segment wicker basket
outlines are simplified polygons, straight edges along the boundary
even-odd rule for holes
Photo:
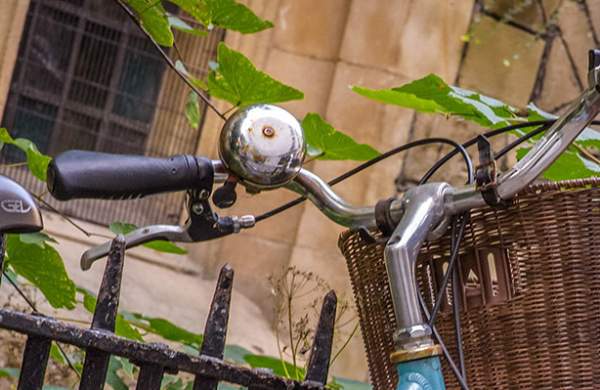
[[[600,388],[600,368],[595,368],[594,360],[600,356],[600,178],[535,185],[518,196],[514,206],[506,210],[485,209],[472,212],[460,252],[461,320],[468,381],[471,389],[517,389]],[[388,356],[393,350],[392,335],[395,323],[383,257],[384,245],[366,243],[358,233],[349,231],[342,234],[339,245],[347,261],[359,314],[372,382],[376,389],[393,389],[398,381]],[[449,254],[450,241],[448,235],[424,246],[417,265],[417,275],[424,298],[431,304]],[[456,350],[450,298],[446,298],[436,322],[439,331],[451,352]],[[459,387],[452,373],[444,361],[444,374],[450,389]]]

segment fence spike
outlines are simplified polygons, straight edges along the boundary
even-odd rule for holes
[[[325,295],[316,332],[311,351],[305,380],[319,383],[323,385],[327,383],[327,379],[331,354],[333,340],[335,321],[337,302],[337,297],[334,291],[332,290]]]
[[[234,270],[226,263],[221,269],[205,327],[203,342],[200,350],[200,354],[206,356],[223,359],[226,339],[230,305],[233,284]],[[211,378],[200,376],[196,376],[193,389],[196,390],[204,389],[213,390],[217,388],[218,384],[218,380]]]
[[[31,335],[28,338],[25,346],[19,379],[18,390],[42,390],[45,373],[51,346],[51,340],[47,338],[38,336]]]
[[[99,292],[91,328],[106,331],[113,333],[115,329],[119,300],[124,260],[125,242],[123,235],[118,235],[112,242],[108,258]],[[90,347],[86,352],[79,390],[103,390],[109,364],[110,354]]]

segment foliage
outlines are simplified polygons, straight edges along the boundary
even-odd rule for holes
[[[226,100],[236,106],[244,106],[257,103],[276,103],[299,99],[303,99],[303,93],[274,79],[265,73],[257,70],[251,62],[242,54],[227,47],[224,43],[220,43],[217,52],[217,68],[211,71],[208,77],[208,91],[212,96]]]
[[[308,145],[307,150],[308,155],[319,159],[338,160],[346,160],[351,155],[353,160],[368,160],[378,156],[380,153],[372,147],[366,144],[359,144],[350,137],[336,130],[319,115],[315,113],[309,113],[303,118],[302,125],[306,141]]]
[[[0,147],[6,144],[13,145],[25,153],[28,167],[32,174],[38,179],[42,181],[46,181],[46,174],[47,168],[52,158],[41,153],[33,142],[27,139],[21,138],[13,139],[5,128],[0,128]]]
[[[435,75],[429,75],[423,78],[402,86],[389,89],[375,90],[354,86],[353,91],[365,97],[385,103],[412,109],[424,113],[436,113],[458,117],[485,127],[494,128],[504,127],[511,124],[532,121],[556,119],[556,116],[543,112],[533,105],[529,106],[527,117],[517,115],[517,110],[509,105],[492,98],[471,91],[448,85],[439,77]],[[581,135],[544,173],[544,178],[551,180],[558,180],[598,176],[600,172],[600,161],[587,148],[593,148],[600,152],[600,133],[588,127]],[[535,129],[535,126],[512,131],[515,135],[522,136]],[[521,159],[531,147],[522,147],[517,152],[517,158]],[[527,141],[530,145],[541,137],[541,135]]]
[[[43,293],[49,304],[56,308],[62,308],[71,309],[75,308],[76,303],[75,298],[75,285],[66,272],[63,261],[59,253],[50,245],[45,241],[33,243],[27,243],[19,237],[24,235],[14,235],[12,234],[7,236],[6,255],[6,264],[17,274],[28,280],[34,285]]]
[[[517,110],[507,104],[483,95],[447,84],[437,75],[429,75],[405,85],[388,89],[376,90],[355,86],[353,91],[368,98],[425,113],[434,113],[461,118],[487,128],[497,128],[514,123],[552,118],[532,105],[526,117],[520,116]],[[174,30],[193,35],[205,35],[216,27],[244,33],[258,32],[273,27],[272,23],[257,16],[248,7],[233,0],[168,0],[194,20],[190,22],[166,11],[166,0],[122,0],[134,13],[141,26],[158,45],[172,47],[175,43]],[[53,245],[58,242],[44,233],[8,235],[7,242],[6,272],[24,278],[39,290],[54,308],[72,309],[79,303],[92,314],[97,302],[93,293],[75,285],[66,272],[63,260]],[[193,86],[237,107],[258,103],[280,103],[304,98],[302,92],[275,79],[258,69],[242,54],[220,43],[217,52],[217,59],[206,80],[195,77],[180,60],[175,62],[175,67]],[[308,349],[311,334],[307,314],[301,315],[297,321],[281,322],[281,314],[298,307],[297,294],[312,281],[322,288],[324,283],[315,277],[291,269],[275,288],[285,292],[285,307],[279,309],[277,336],[285,329],[290,338],[281,349],[281,357],[256,355],[241,347],[233,345],[226,346],[225,359],[246,366],[268,369],[279,375],[295,379],[302,378],[305,373],[299,362]],[[317,114],[309,113],[302,122],[305,132],[310,157],[326,160],[367,160],[380,155],[372,146],[359,143],[336,129]],[[197,353],[202,343],[202,335],[185,329],[168,320],[122,310],[117,316],[116,333],[120,336],[142,341],[149,334],[161,337],[192,353]],[[600,163],[588,149],[600,150],[600,135],[588,128],[545,174],[547,178],[558,179],[598,175]],[[31,141],[21,138],[13,139],[6,129],[0,129],[0,143],[15,146],[25,154],[27,166],[34,176],[43,181],[51,158],[41,153]],[[128,380],[133,379],[138,370],[126,359],[112,357],[107,380],[113,389],[126,389]],[[197,92],[191,92],[186,102],[185,115],[191,127],[197,128],[202,120]],[[370,385],[335,377],[327,386],[332,389],[369,389]],[[184,254],[185,250],[169,242],[155,240],[145,246],[164,252]],[[190,389],[192,382],[166,375],[163,389]],[[116,222],[110,225],[112,232],[125,234],[137,227],[131,224]],[[54,343],[50,356],[61,365],[67,362]],[[18,369],[0,368],[0,377],[18,375]],[[522,148],[516,154],[519,159],[529,148]],[[221,384],[220,389],[232,389],[238,387]],[[524,135],[530,128],[514,132],[518,135]],[[293,360],[289,363],[284,354]],[[356,326],[348,338],[355,333]]]
[[[464,89],[448,85],[437,75],[431,74],[425,77],[402,86],[390,89],[374,90],[355,86],[351,89],[360,95],[389,104],[393,104],[413,109],[419,112],[430,113],[439,113],[447,115],[458,116],[476,123],[484,127],[497,128],[505,126],[518,119],[516,115],[517,110],[504,103],[492,98]]]

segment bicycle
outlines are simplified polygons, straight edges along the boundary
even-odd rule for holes
[[[328,183],[302,167],[305,149],[301,125],[291,114],[275,105],[255,105],[240,109],[228,119],[221,132],[219,147],[220,160],[214,161],[203,157],[177,156],[166,159],[76,151],[65,152],[54,159],[48,170],[48,185],[50,193],[59,200],[85,198],[124,199],[171,191],[188,191],[189,220],[184,226],[154,225],[141,228],[125,235],[125,246],[129,248],[156,239],[184,242],[200,242],[239,232],[306,199],[310,200],[329,218],[339,224],[359,232],[366,240],[385,245],[384,256],[397,327],[394,336],[396,351],[391,355],[399,377],[398,389],[445,389],[439,356],[445,355],[462,388],[468,388],[465,378],[463,356],[457,366],[452,359],[431,324],[443,301],[438,296],[431,311],[427,309],[419,292],[415,273],[418,254],[425,241],[438,239],[452,226],[452,252],[448,269],[444,276],[440,295],[446,290],[465,228],[468,211],[485,207],[506,207],[517,193],[534,181],[592,121],[600,111],[600,51],[592,50],[589,59],[589,87],[560,118],[550,125],[541,127],[517,141],[521,142],[541,132],[547,132],[512,169],[500,175],[496,173],[493,154],[485,137],[477,139],[480,152],[480,164],[475,172],[464,146],[448,140],[435,139],[453,145],[456,149],[449,155],[460,153],[467,164],[469,176],[467,186],[454,187],[446,183],[426,183],[433,173],[447,158],[434,166],[426,175],[421,184],[406,191],[403,195],[378,202],[376,206],[356,206],[348,203],[334,192],[330,186],[373,163],[367,163],[345,176]],[[219,216],[212,210],[209,197],[218,208],[227,208],[236,201],[235,188],[238,183],[251,192],[257,192],[285,188],[301,195],[298,200],[261,216]],[[106,256],[110,249],[110,242],[84,252],[81,261],[82,270],[89,269],[95,261]],[[380,159],[412,146],[434,141],[424,140],[386,153]],[[224,184],[213,192],[213,183]],[[379,235],[371,234],[378,229]]]

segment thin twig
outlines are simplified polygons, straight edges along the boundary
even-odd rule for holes
[[[0,167],[5,168],[9,168],[25,166],[29,163],[25,162],[19,162],[19,163],[1,164],[0,163]]]
[[[221,119],[226,120],[226,118],[213,104],[203,91],[196,87],[181,70],[177,69],[176,65],[166,52],[163,49],[141,25],[136,16],[122,0],[115,0],[116,2],[139,28],[143,33],[152,43],[156,49],[166,62],[171,69],[201,98],[209,108],[211,108]]]
[[[599,159],[584,148],[579,145],[578,145],[575,143],[571,144],[585,157],[597,164],[600,165],[600,159]]]
[[[42,203],[52,211],[55,212],[72,225],[79,230],[88,237],[91,237],[93,234],[84,229],[84,228],[80,226],[72,220],[50,204],[41,197],[40,197],[35,194],[32,195],[38,200],[38,201]]]
[[[40,315],[45,316],[45,315],[37,310],[36,306],[27,296],[20,288],[14,280],[8,275],[6,271],[3,270],[2,273],[4,276],[15,289],[18,293],[25,301],[29,305],[33,312]],[[74,371],[79,378],[81,377],[77,369],[76,369],[68,356],[61,346],[57,342],[56,344],[59,350],[67,362],[68,366]]]
[[[359,328],[359,323],[357,320],[356,324],[351,333],[348,337],[344,343],[336,353],[332,359],[330,363],[329,369],[331,370],[331,368],[338,357],[341,353],[347,346]]]

